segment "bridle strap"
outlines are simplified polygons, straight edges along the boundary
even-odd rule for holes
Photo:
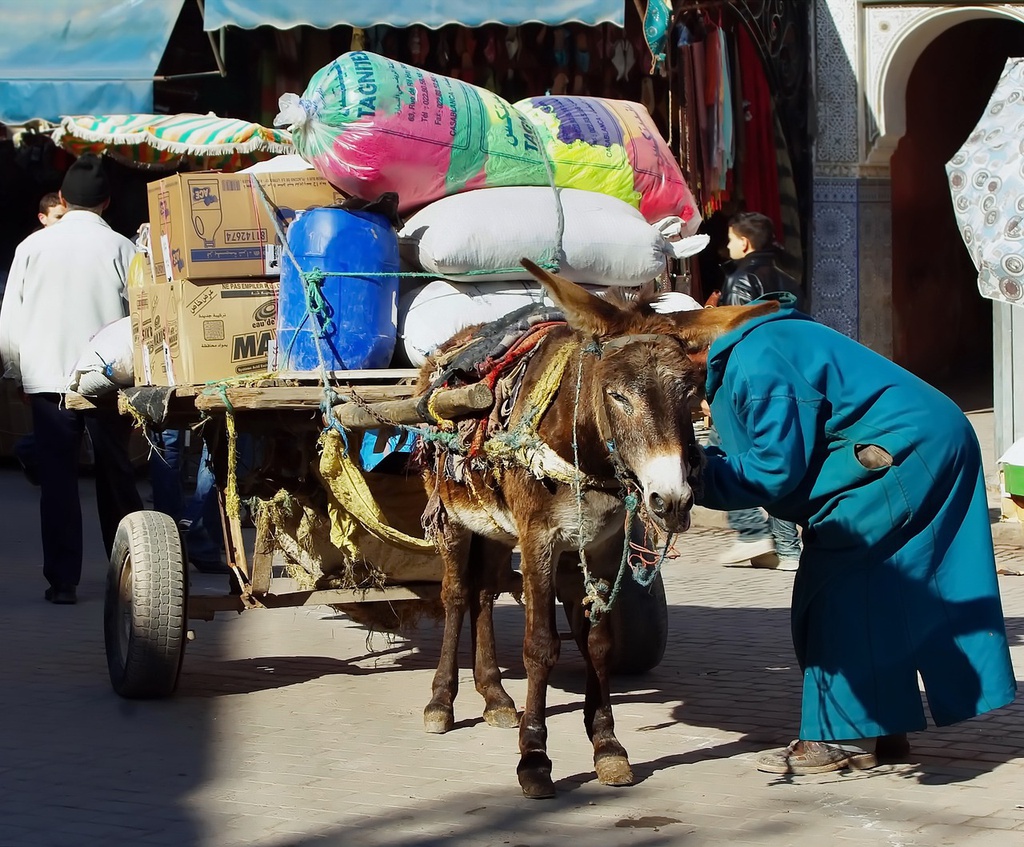
[[[653,342],[665,339],[672,339],[670,335],[650,333],[648,334],[635,334],[620,336],[599,343],[601,354],[614,350],[619,349],[633,343],[642,342]]]

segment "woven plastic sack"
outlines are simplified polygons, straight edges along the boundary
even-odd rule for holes
[[[401,211],[416,207],[452,193],[493,184],[548,184],[546,169],[532,127],[504,100],[488,90],[360,50],[345,54],[313,75],[301,99],[292,94],[283,95],[276,125],[290,125],[295,148],[332,184],[344,192],[370,200],[389,190],[399,193]]]
[[[134,368],[133,345],[130,318],[126,317],[107,324],[93,335],[79,359],[71,376],[68,389],[89,396],[97,396],[114,390],[119,386],[130,386],[134,384]]]
[[[693,235],[702,221],[697,206],[673,154],[645,107],[639,103],[592,97],[562,95],[528,98],[517,102],[514,107],[530,121],[545,144],[558,186],[581,189],[609,194],[636,206],[648,221],[654,222],[670,216],[679,216],[683,222],[683,235]]]
[[[313,75],[303,95],[283,94],[275,125],[289,126],[296,149],[332,184],[346,193],[370,200],[389,190],[399,193],[401,211],[413,210],[444,196],[482,187],[560,185],[614,195],[638,208],[651,223],[674,214],[682,218],[690,235],[701,222],[694,201],[668,148],[645,109],[638,104],[579,97],[542,98],[525,102],[530,118],[502,98],[485,89],[362,51],[346,53]]]
[[[673,255],[672,244],[632,206],[614,197],[596,192],[533,186],[489,188],[439,199],[410,217],[399,234],[402,253],[426,271],[457,281],[534,280],[520,263],[522,256],[556,270],[569,279],[580,284],[640,286],[665,270],[666,259]],[[561,255],[558,251],[559,212],[562,220]]]
[[[497,282],[461,283],[435,279],[404,294],[398,304],[398,335],[411,366],[420,367],[437,347],[461,330],[467,327],[496,320],[526,305],[544,302],[551,305],[540,285],[535,282]]]

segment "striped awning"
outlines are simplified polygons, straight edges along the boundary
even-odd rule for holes
[[[153,107],[153,78],[185,0],[0,0],[0,122],[17,125],[37,118],[53,122],[68,114],[152,111]]]
[[[246,121],[207,115],[186,114],[172,115],[133,114],[123,115],[65,117],[53,134],[54,143],[77,156],[87,152],[108,155],[128,165],[169,169],[185,165],[194,169],[213,169],[233,171],[282,153],[294,153],[289,132]]]
[[[385,24],[395,28],[420,24],[433,28],[455,23],[473,27],[491,23],[514,25],[535,22],[549,24],[577,22],[589,25],[608,23],[623,27],[626,0],[487,0],[331,0],[205,0],[204,29],[213,30],[228,26],[253,28],[264,25],[282,29],[305,25],[322,28],[344,25],[363,27]]]

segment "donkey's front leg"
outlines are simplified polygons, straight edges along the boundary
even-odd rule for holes
[[[607,785],[624,786],[633,784],[633,775],[628,759],[628,754],[615,735],[609,683],[608,660],[612,646],[612,633],[606,615],[598,624],[591,626],[588,640],[589,664],[584,708],[586,729],[593,743],[595,768],[600,783]]]
[[[526,613],[523,656],[528,680],[526,703],[520,722],[520,761],[516,772],[525,797],[536,799],[553,797],[555,792],[551,776],[551,762],[547,754],[546,695],[549,675],[559,656],[560,643],[555,626],[554,566],[557,560],[549,543],[529,540],[529,534],[522,534],[520,542]]]
[[[474,535],[471,549],[470,574],[474,577],[470,603],[471,638],[474,661],[474,679],[476,688],[485,701],[483,716],[488,725],[504,728],[513,728],[520,724],[514,701],[503,687],[496,654],[493,614],[495,598],[503,582],[508,583],[505,573],[511,571],[512,548],[506,544]]]
[[[432,697],[424,711],[424,726],[427,733],[446,733],[454,727],[454,700],[458,691],[458,652],[461,629],[469,597],[467,578],[467,567],[472,535],[469,531],[452,526],[450,536],[438,545],[444,568],[442,577],[441,596],[445,614],[441,653],[432,686]]]
[[[609,615],[605,613],[597,623],[590,626],[586,644],[585,658],[587,666],[587,679],[584,710],[584,721],[586,730],[593,743],[595,768],[600,783],[615,786],[632,785],[633,775],[626,751],[615,736],[611,700],[609,674],[609,660],[613,646],[613,636]],[[623,536],[619,533],[602,544],[601,548],[589,557],[589,562],[596,573],[603,575],[610,585],[614,585],[616,572],[621,559]],[[624,579],[631,579],[631,574],[625,574]]]

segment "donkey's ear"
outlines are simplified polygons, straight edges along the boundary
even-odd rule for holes
[[[570,280],[546,271],[527,258],[522,258],[521,262],[524,268],[540,281],[560,309],[565,313],[567,322],[573,328],[600,337],[620,331],[623,323],[623,312],[618,306],[593,294]]]
[[[674,325],[670,333],[679,339],[688,352],[698,352],[707,348],[718,337],[752,319],[778,311],[780,305],[778,301],[766,301],[747,305],[735,306],[723,306],[670,313],[662,316],[670,319]]]

